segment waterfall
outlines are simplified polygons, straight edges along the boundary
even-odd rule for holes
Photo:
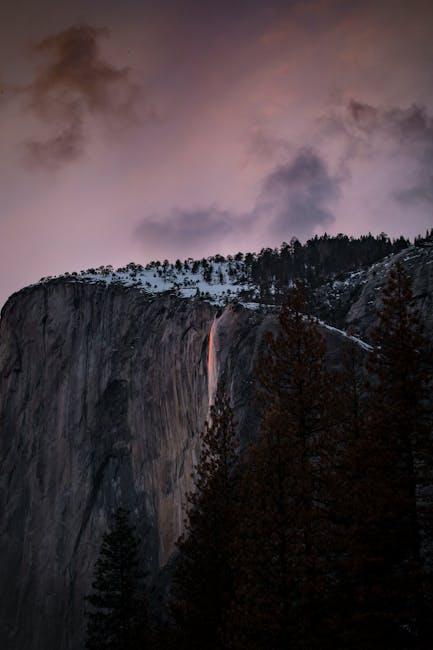
[[[213,404],[217,388],[218,380],[218,360],[217,356],[218,350],[217,346],[218,340],[218,334],[217,330],[219,318],[215,316],[210,329],[209,335],[207,364],[208,372],[208,400],[209,408]]]

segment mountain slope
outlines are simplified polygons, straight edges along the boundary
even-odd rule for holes
[[[218,380],[223,378],[231,396],[242,441],[258,433],[254,405],[254,368],[265,330],[276,328],[276,307],[261,308],[259,302],[242,304],[240,299],[221,308],[219,288],[209,299],[187,297],[178,288],[131,286],[130,280],[91,273],[48,280],[27,288],[11,297],[3,309],[0,325],[0,513],[0,581],[3,586],[0,607],[0,645],[11,650],[77,650],[82,647],[84,595],[88,590],[92,569],[110,513],[120,503],[128,507],[144,541],[143,559],[154,579],[167,563],[183,525],[184,496],[191,484],[190,474],[198,453],[197,434],[203,426]],[[417,303],[423,310],[427,324],[431,324],[433,295],[432,274],[433,250],[412,248],[353,278],[346,284],[357,296],[343,318],[366,337],[374,319],[374,303],[381,298],[375,282],[383,282],[392,262],[400,258],[414,276]],[[337,365],[345,333],[323,324],[330,363]],[[227,272],[222,284],[209,277],[208,287],[235,287],[237,281]]]

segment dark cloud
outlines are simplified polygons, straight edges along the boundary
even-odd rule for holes
[[[180,249],[192,251],[197,250],[210,241],[220,242],[226,236],[231,234],[236,229],[232,214],[215,206],[185,210],[176,209],[167,217],[162,219],[152,218],[147,219],[140,223],[135,232],[136,236],[147,244],[157,245],[164,243],[166,248],[174,252]]]
[[[346,161],[364,155],[376,155],[386,148],[387,155],[391,157],[402,156],[411,160],[416,170],[406,179],[396,178],[396,183],[404,186],[394,190],[392,195],[397,201],[409,204],[420,202],[433,203],[433,119],[424,107],[414,104],[405,110],[398,107],[386,108],[376,107],[353,99],[348,105],[343,115],[333,115],[327,123],[328,134],[343,133],[347,141]]]
[[[31,141],[26,144],[27,158],[27,162],[31,165],[43,166],[49,169],[55,169],[61,164],[70,161],[74,161],[84,153],[85,141],[81,120],[78,119],[71,123],[56,135],[44,141]]]
[[[116,103],[110,91],[117,88],[123,89],[129,82],[129,72],[127,68],[118,69],[101,59],[98,40],[108,34],[107,30],[86,25],[81,25],[72,27],[48,37],[36,44],[34,49],[36,54],[45,55],[48,59],[47,65],[43,67],[30,88],[33,107],[41,112],[50,114],[56,111],[56,105],[58,101],[65,97],[65,93],[80,97],[89,110],[104,112],[113,108]]]
[[[394,198],[404,204],[410,205],[416,203],[433,203],[433,175],[430,175],[430,177],[425,179],[425,182],[418,184],[406,189],[399,190],[394,192]]]
[[[377,109],[369,105],[352,99],[347,106],[347,112],[351,120],[361,127],[367,130],[376,126],[378,113]]]
[[[83,24],[74,26],[45,38],[36,44],[33,49],[34,54],[43,59],[33,83],[16,91],[25,98],[27,108],[43,121],[53,125],[58,132],[46,140],[35,140],[27,143],[26,150],[31,162],[51,167],[74,160],[79,157],[84,150],[85,138],[85,121],[90,115],[114,118],[128,123],[135,121],[134,106],[138,91],[136,86],[131,82],[129,68],[116,68],[101,57],[98,39],[108,35],[108,30]]]
[[[234,240],[248,232],[262,230],[264,234],[264,241],[275,244],[295,236],[305,238],[312,235],[318,229],[323,229],[335,221],[329,205],[339,197],[339,179],[331,176],[324,161],[312,149],[302,149],[287,163],[277,166],[264,178],[253,211],[242,214],[235,214],[212,206],[204,209],[176,210],[168,217],[162,219],[150,218],[142,221],[134,233],[146,244],[157,245],[164,244],[164,248],[175,252],[180,249],[199,250],[210,241],[215,250],[230,238]]]
[[[384,109],[378,108],[352,99],[347,108],[347,113],[349,118],[349,122],[351,122],[366,132],[371,132],[378,131],[387,133],[392,136],[403,144],[432,144],[433,140],[433,119],[428,115],[427,111],[424,107],[414,104],[407,109],[396,108]]]
[[[291,145],[283,138],[277,137],[263,129],[256,129],[253,133],[247,148],[247,155],[264,160],[274,160],[281,158],[287,158],[291,151]]]
[[[301,149],[291,161],[275,168],[264,180],[256,208],[256,213],[264,216],[269,223],[269,229],[279,237],[284,238],[294,235],[298,237],[306,237],[314,233],[317,228],[325,228],[334,222],[334,216],[330,209],[330,204],[339,197],[340,189],[340,182],[338,178],[331,176],[324,161],[317,153],[310,149]]]

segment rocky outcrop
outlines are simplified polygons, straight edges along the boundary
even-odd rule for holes
[[[368,338],[370,332],[376,323],[376,314],[381,302],[381,290],[386,282],[390,270],[398,261],[402,264],[411,279],[414,299],[414,305],[419,311],[423,320],[425,333],[427,337],[433,340],[433,244],[406,249],[397,254],[386,259],[370,268],[365,279],[356,301],[351,305],[346,317],[346,327],[354,327],[363,336]]]
[[[254,369],[265,331],[275,327],[275,315],[234,304],[221,308],[204,301],[162,293],[153,296],[133,287],[60,279],[33,286],[11,297],[2,311],[0,331],[0,647],[15,650],[82,650],[84,596],[88,589],[101,538],[114,509],[120,504],[128,507],[143,541],[143,561],[154,579],[167,564],[183,526],[185,494],[191,486],[191,472],[198,455],[198,434],[207,418],[218,380],[222,377],[230,393],[241,440],[245,442],[258,430],[253,398]],[[422,265],[413,258],[416,297],[422,307],[428,324],[433,316],[431,253],[422,253]],[[375,271],[351,309],[348,320],[366,334],[371,323],[376,294]],[[342,332],[324,326],[330,362],[337,365],[343,337]]]

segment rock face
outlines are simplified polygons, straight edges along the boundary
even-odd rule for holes
[[[8,559],[1,566],[2,599],[1,648],[80,648],[83,601],[102,534],[111,510],[122,502],[132,510],[145,542],[146,561],[153,572],[166,561],[182,526],[182,504],[196,453],[197,433],[203,424],[208,408],[207,373],[208,331],[214,313],[208,304],[161,298],[151,302],[135,292],[96,285],[59,284],[37,288],[14,297],[5,307],[1,325],[0,371],[1,375],[1,506],[2,520],[0,557]]]
[[[252,410],[248,406],[256,347],[265,323],[263,317],[240,307],[228,307],[223,315],[206,302],[163,296],[152,299],[132,289],[58,282],[27,289],[10,298],[3,311],[0,335],[0,455],[2,460],[0,480],[0,582],[2,586],[0,648],[56,650],[82,647],[83,597],[88,588],[102,533],[114,508],[121,504],[129,508],[143,540],[145,561],[154,576],[170,556],[183,525],[185,493],[191,486],[191,470],[197,456],[197,436],[208,414],[210,392],[215,390],[218,375],[227,367],[227,384],[231,389],[241,430],[253,426]],[[208,383],[210,358],[214,365]]]
[[[415,306],[419,310],[424,322],[424,328],[426,336],[433,340],[433,245],[423,247],[414,247],[405,250],[371,267],[367,274],[366,280],[358,298],[352,305],[346,317],[346,325],[355,327],[363,337],[367,337],[376,320],[375,312],[380,305],[381,289],[387,280],[388,274],[393,264],[400,262],[407,272],[411,279]]]
[[[204,425],[219,379],[223,379],[230,393],[241,438],[246,441],[258,431],[253,399],[254,368],[265,331],[275,327],[275,316],[233,304],[222,309],[201,300],[180,298],[165,293],[155,297],[125,286],[57,280],[27,288],[11,297],[3,309],[0,330],[0,647],[15,650],[80,650],[83,646],[83,608],[102,535],[114,509],[121,504],[129,508],[143,542],[143,559],[153,577],[167,564],[183,526],[185,494],[191,486],[191,470],[199,452],[197,435]],[[376,291],[367,282],[347,318],[362,332],[368,331]],[[432,276],[414,262],[414,270],[428,322],[432,315]],[[324,327],[331,363],[337,363],[343,334]],[[423,265],[433,258],[423,254]]]

